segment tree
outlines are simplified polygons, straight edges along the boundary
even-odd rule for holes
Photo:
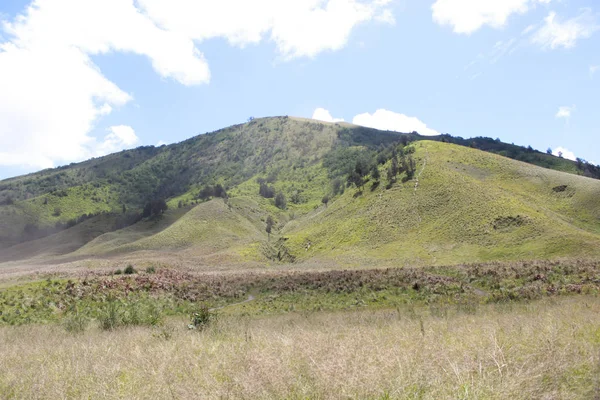
[[[145,206],[143,210],[142,217],[146,218],[152,216],[161,214],[168,209],[167,202],[163,199],[159,199],[148,202]]]
[[[259,189],[259,193],[262,197],[267,198],[273,198],[275,195],[274,189],[264,182],[261,182],[260,185]]]
[[[167,202],[163,199],[159,199],[155,201],[154,201],[152,205],[152,214],[157,215],[161,214],[168,209]]]
[[[396,179],[396,175],[392,166],[389,166],[387,170],[387,177],[388,185],[390,188],[392,184],[395,183]]]
[[[409,155],[405,160],[405,164],[403,166],[404,171],[405,169],[407,180],[412,180],[416,171],[416,164],[413,158]]]
[[[125,204],[123,204],[122,207],[122,213],[126,213],[127,209]]]
[[[214,189],[212,186],[208,185],[205,185],[200,191],[198,195],[198,198],[205,200],[209,199],[212,196],[214,196]]]
[[[356,171],[352,171],[349,175],[347,180],[350,185],[354,184],[357,188],[361,188],[364,186],[364,182],[362,176]]]
[[[552,149],[549,147],[546,151],[547,154],[552,155],[553,153]]]
[[[322,203],[325,205],[326,209],[329,201],[329,197],[330,196],[326,195],[322,198]]]
[[[380,177],[380,174],[378,166],[376,164],[372,166],[371,172],[371,176],[375,181],[379,181]]]
[[[227,193],[225,189],[221,184],[217,184],[213,189],[213,195],[220,198],[227,199],[228,197]]]
[[[337,178],[332,181],[332,187],[333,195],[337,195],[338,194],[343,193],[343,186],[342,181],[338,178]]]
[[[279,191],[275,197],[275,206],[283,210],[284,209],[286,208],[287,202],[285,197],[283,193]]]
[[[272,231],[272,228],[274,224],[273,218],[269,215],[267,218],[266,223],[266,231],[268,235],[268,241],[270,241],[270,235]]]
[[[561,158],[563,158],[563,152],[561,151],[558,152],[558,157]]]

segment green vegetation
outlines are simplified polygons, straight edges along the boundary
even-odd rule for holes
[[[167,315],[197,315],[197,329],[211,318],[210,307],[219,307],[229,304],[241,304],[223,308],[223,313],[262,315],[290,312],[348,310],[370,308],[392,308],[402,305],[430,307],[434,310],[476,310],[481,304],[536,300],[549,296],[583,294],[600,295],[600,263],[582,260],[565,260],[560,262],[537,262],[478,264],[454,267],[400,268],[344,271],[247,273],[228,275],[195,275],[169,269],[161,269],[152,273],[135,273],[133,265],[126,268],[123,275],[103,276],[92,278],[44,281],[15,286],[0,291],[0,324],[16,325],[32,323],[64,322],[68,330],[77,331],[84,321],[96,320],[102,329],[113,329],[120,326],[135,325],[156,325]]]
[[[0,181],[0,246],[5,248],[20,242],[44,237],[81,223],[92,217],[118,213],[130,215],[115,227],[122,228],[144,216],[159,215],[165,208],[151,206],[163,200],[172,208],[185,208],[211,198],[259,194],[272,202],[259,202],[299,215],[309,214],[325,195],[340,195],[345,181],[361,187],[371,179],[371,188],[378,187],[381,173],[387,176],[388,187],[395,182],[398,174],[406,173],[404,179],[412,180],[416,165],[410,159],[398,153],[411,142],[425,139],[416,133],[402,134],[381,131],[345,124],[328,124],[295,118],[279,117],[252,120],[246,123],[195,137],[175,145],[155,147],[142,147],[71,165]],[[594,177],[600,176],[596,167],[582,160],[576,162],[486,138],[465,139],[443,135],[427,139],[454,143],[480,149],[557,170]],[[383,170],[374,166],[388,163]],[[257,179],[259,183],[256,187],[252,179]]]

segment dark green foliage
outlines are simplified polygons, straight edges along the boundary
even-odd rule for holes
[[[52,215],[56,217],[60,216],[62,212],[61,208],[57,207],[54,210],[53,214]]]
[[[270,235],[272,231],[272,228],[274,224],[274,222],[273,218],[269,215],[267,218],[266,222],[266,226],[265,230],[268,234],[268,238],[270,241]]]
[[[147,203],[146,204],[143,210],[142,216],[145,218],[151,216],[161,215],[165,211],[168,209],[167,202],[163,199],[158,199]]]
[[[261,182],[260,185],[259,189],[259,193],[262,197],[267,198],[271,198],[275,197],[275,190],[265,182]]]
[[[406,179],[409,180],[413,179],[416,171],[416,164],[413,158],[409,154],[409,156],[404,158],[403,160],[403,164],[402,168],[406,174]]]
[[[154,274],[156,272],[156,268],[154,266],[150,266],[146,268],[146,273],[150,274]]]
[[[335,178],[332,182],[332,192],[334,196],[340,194],[342,194],[344,190],[344,186],[342,181],[338,178]]]
[[[362,176],[366,175],[372,163],[374,163],[375,153],[374,151],[363,148],[353,147],[340,147],[329,152],[324,158],[323,165],[328,171],[330,178],[336,178],[350,175],[354,170]],[[366,168],[366,172],[362,170]]]
[[[377,181],[379,180],[381,176],[379,170],[378,166],[375,164],[374,164],[371,169],[371,178]]]
[[[115,272],[115,275],[120,275],[124,272],[120,269],[117,269]]]
[[[214,189],[212,186],[208,185],[207,185],[203,187],[198,194],[198,198],[202,200],[206,200],[213,196],[214,196]]]
[[[133,266],[132,265],[129,265],[125,268],[124,273],[124,274],[129,275],[137,273],[137,272]]]
[[[322,203],[327,207],[329,201],[329,197],[330,196],[326,195],[322,198]]]
[[[275,197],[275,206],[283,210],[285,210],[287,206],[287,202],[285,196],[282,192],[278,192],[276,196]]]

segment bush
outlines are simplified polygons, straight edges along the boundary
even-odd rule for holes
[[[209,309],[206,305],[202,305],[198,310],[191,315],[191,322],[188,326],[189,329],[203,330],[207,328],[213,321],[217,319],[217,314]]]
[[[133,266],[131,265],[129,265],[125,268],[124,273],[128,275],[129,275],[137,273],[137,272]]]
[[[66,331],[72,333],[80,333],[84,332],[88,325],[90,320],[89,320],[88,316],[81,312],[79,310],[76,306],[74,310],[66,315],[63,321],[63,325]]]
[[[282,192],[279,192],[275,197],[275,206],[283,210],[286,208],[287,204],[286,198]]]
[[[121,300],[113,299],[108,300],[103,308],[99,312],[98,320],[102,330],[112,330],[124,326],[159,326],[163,321],[164,317],[162,308],[154,300],[147,298],[135,299],[127,303]]]
[[[124,272],[120,269],[117,269],[115,272],[115,275],[120,275]]]
[[[156,272],[156,268],[154,266],[150,266],[146,268],[146,272],[150,274],[154,274]]]

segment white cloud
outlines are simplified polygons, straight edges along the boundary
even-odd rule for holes
[[[379,109],[372,114],[366,113],[356,115],[353,119],[354,124],[377,129],[394,131],[406,133],[415,131],[422,135],[430,136],[439,135],[440,133],[435,130],[428,127],[421,121],[417,118],[408,116],[383,109]]]
[[[555,116],[557,118],[562,118],[569,119],[571,116],[572,112],[576,109],[575,105],[571,106],[561,106],[557,112]]]
[[[563,147],[556,147],[552,152],[552,154],[556,156],[560,156],[567,159],[575,161],[576,157],[574,153]]]
[[[312,119],[328,122],[342,122],[345,120],[343,119],[333,118],[329,111],[323,108],[316,108],[312,116]]]
[[[161,140],[159,140],[156,145],[156,147],[159,147],[168,144],[165,141]]]
[[[106,135],[102,143],[97,144],[93,150],[95,156],[100,156],[108,154],[128,148],[130,148],[139,143],[139,139],[135,133],[134,129],[132,127],[125,125],[119,125],[117,126],[111,126],[108,130],[110,133]]]
[[[357,25],[364,22],[375,20],[393,23],[393,16],[387,6],[390,1],[324,0],[298,0],[292,1],[270,0],[224,0],[216,1],[178,0],[138,0],[141,6],[150,17],[166,29],[181,33],[199,41],[219,37],[226,38],[230,44],[242,47],[251,44],[256,44],[266,38],[274,42],[284,59],[299,57],[313,57],[322,51],[331,50],[338,50],[345,46],[351,31]]]
[[[464,34],[470,34],[478,30],[486,24],[494,28],[502,28],[512,14],[524,14],[539,3],[547,4],[551,0],[437,0],[432,6],[432,15],[435,22],[443,26],[450,25],[455,33]]]
[[[590,75],[594,76],[593,75],[599,70],[600,70],[600,65],[592,65],[589,67]]]
[[[0,47],[0,165],[19,165],[40,168],[81,160],[116,144],[113,136],[105,146],[91,134],[99,118],[130,101],[131,96],[105,77],[89,57],[112,52],[132,53],[147,57],[157,74],[185,85],[209,83],[210,73],[207,62],[196,46],[204,40],[212,38],[225,38],[233,45],[242,46],[266,40],[273,41],[283,58],[312,57],[323,51],[339,50],[346,45],[350,33],[357,24],[377,20],[392,22],[387,0],[298,0],[293,2],[276,0],[234,0],[208,1],[182,0],[34,0],[24,12],[11,21],[1,21],[2,33]]]
[[[577,40],[588,38],[596,31],[600,29],[600,25],[598,25],[596,16],[592,14],[591,9],[584,9],[581,14],[576,17],[566,20],[563,22],[558,18],[555,12],[551,12],[544,20],[544,24],[532,35],[531,42],[540,46],[546,49],[555,49],[560,47],[567,48],[575,47]]]

